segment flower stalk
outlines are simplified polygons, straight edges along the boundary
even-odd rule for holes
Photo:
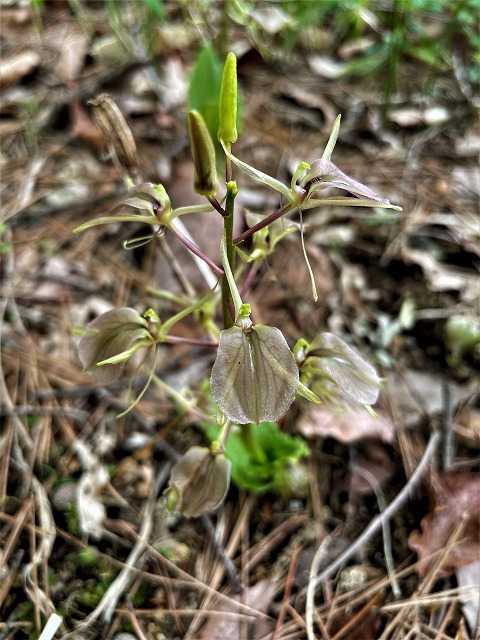
[[[224,218],[224,244],[226,255],[226,259],[232,273],[235,267],[235,249],[233,239],[234,211],[234,203],[238,190],[236,183],[232,181],[227,182],[227,190],[225,210],[226,214]],[[233,303],[230,287],[225,275],[222,280],[222,298],[223,320],[224,328],[227,329],[233,326],[235,320],[232,316],[231,310]]]

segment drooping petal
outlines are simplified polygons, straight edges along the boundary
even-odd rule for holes
[[[325,332],[319,335],[311,344],[310,350],[319,353],[318,357],[313,356],[317,362],[319,369],[331,378],[345,397],[353,402],[372,406],[377,401],[381,381],[374,367],[363,358],[358,352],[332,333]]]
[[[277,420],[287,411],[295,397],[299,381],[298,367],[282,333],[277,328],[261,325],[255,325],[248,333],[237,327],[222,331],[216,360],[212,370],[211,383],[213,396],[223,413],[235,423],[243,424]]]
[[[381,203],[390,203],[365,185],[352,178],[339,169],[334,163],[329,160],[323,158],[315,161],[311,165],[311,170],[304,179],[303,186],[308,189],[309,196],[310,195],[326,187],[332,187],[347,191],[358,197],[369,199]]]
[[[173,508],[187,517],[197,517],[217,509],[223,501],[229,488],[231,472],[231,462],[222,454],[213,454],[205,447],[193,446],[187,452],[175,465],[172,469],[168,491],[173,498],[172,503]]]
[[[99,383],[106,384],[114,381],[121,375],[125,362],[123,361],[114,364],[97,367],[97,363],[107,360],[130,349],[138,342],[148,339],[149,335],[147,322],[138,312],[130,308],[120,308],[106,312],[94,320],[88,325],[86,334],[80,339],[78,347],[79,357],[84,368],[90,372]]]

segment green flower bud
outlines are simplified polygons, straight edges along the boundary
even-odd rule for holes
[[[195,446],[189,449],[185,455],[176,463],[172,470],[169,487],[167,491],[167,507],[171,510],[177,510],[187,517],[197,517],[217,509],[224,500],[230,484],[231,464],[222,453],[213,454],[208,448]]]
[[[228,144],[236,143],[238,136],[236,127],[237,117],[237,62],[235,54],[230,52],[227,56],[224,66],[220,93],[219,108],[219,122],[218,139]]]
[[[202,195],[211,196],[215,194],[217,187],[216,159],[214,145],[205,122],[200,113],[195,110],[188,112],[188,126],[191,150],[195,171],[195,190]]]

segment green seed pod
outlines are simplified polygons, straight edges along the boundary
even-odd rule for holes
[[[214,145],[205,122],[200,113],[195,110],[188,112],[188,126],[190,141],[191,151],[195,169],[195,190],[202,195],[211,196],[215,194],[217,187],[217,181],[216,162]]]
[[[219,108],[219,122],[218,139],[228,144],[232,144],[236,142],[238,137],[236,125],[237,119],[237,62],[235,54],[230,52],[227,56],[224,66],[220,93]]]
[[[91,100],[87,103],[93,107],[95,120],[102,131],[108,144],[112,147],[121,165],[128,170],[134,168],[138,168],[138,161],[136,145],[132,132],[119,108],[112,98],[107,94],[102,94]]]

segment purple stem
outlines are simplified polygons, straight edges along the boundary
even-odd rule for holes
[[[171,226],[170,229],[175,235],[182,244],[191,252],[196,255],[201,259],[220,277],[224,276],[224,270],[219,266],[200,249],[196,244],[181,233],[178,229]]]
[[[268,215],[264,218],[258,223],[251,227],[234,239],[234,244],[239,244],[251,237],[254,233],[275,221],[277,219],[288,213],[292,212],[298,207],[292,207],[290,203],[286,205]]]
[[[162,341],[171,344],[188,344],[198,346],[217,348],[219,343],[208,340],[171,335],[167,335],[162,337]]]
[[[208,197],[208,199],[213,208],[224,217],[226,216],[226,213],[224,209],[215,197]]]
[[[253,283],[258,270],[259,265],[258,262],[253,262],[251,265],[249,270],[241,287],[240,292],[242,299],[247,297]]]

